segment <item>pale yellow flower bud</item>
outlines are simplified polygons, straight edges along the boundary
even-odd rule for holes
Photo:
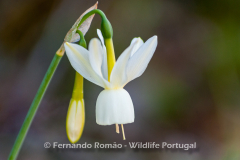
[[[85,122],[85,113],[84,100],[82,99],[76,99],[72,98],[70,102],[70,103],[67,114],[66,126],[66,130],[68,138],[71,143],[76,143],[80,138],[82,134]]]

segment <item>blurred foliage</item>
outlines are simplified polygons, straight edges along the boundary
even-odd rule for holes
[[[0,20],[5,23],[1,23],[0,32],[0,41],[3,45],[4,49],[7,51],[2,53],[8,55],[10,54],[15,54],[19,59],[23,59],[27,58],[27,57],[34,45],[38,40],[40,38],[47,21],[50,15],[56,7],[60,4],[61,0],[33,0],[35,1],[27,0],[16,1],[15,0],[11,0],[7,1],[2,1],[1,13]]]

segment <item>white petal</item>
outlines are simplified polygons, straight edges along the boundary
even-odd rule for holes
[[[95,84],[100,86],[104,88],[106,88],[106,85],[101,77],[98,75],[96,73],[92,68],[89,59],[89,51],[79,45],[66,42],[64,45],[66,50],[66,53],[71,64],[74,69],[86,79]]]
[[[124,51],[120,56],[114,66],[111,74],[110,81],[114,88],[122,88],[125,83],[127,83],[127,79],[126,70],[127,63],[131,55],[132,51],[137,47],[134,46],[140,46],[138,45],[142,43],[142,40],[139,38],[134,38],[134,39],[128,48],[124,50]]]
[[[85,122],[85,112],[84,103],[83,99],[78,101],[73,99],[71,99],[67,114],[66,125],[66,130],[68,138],[71,143],[76,143],[80,138],[82,134]]]
[[[96,123],[100,125],[104,125],[119,124],[133,123],[135,118],[134,113],[134,109],[133,104],[131,98],[129,94],[126,90],[122,89],[117,89],[119,90],[103,90],[98,97],[96,107]]]
[[[137,52],[133,54],[133,55],[129,60],[126,70],[128,82],[142,75],[143,73],[146,69],[156,49],[157,45],[157,36],[154,36],[150,38],[137,50]]]
[[[143,40],[139,37],[140,38],[135,38],[132,40],[130,45],[134,44],[136,41],[140,41],[135,45],[134,46],[134,47],[131,52],[131,56],[144,44]]]
[[[102,45],[106,53],[106,49],[103,36],[101,30],[99,29],[97,29],[97,32],[98,36],[100,39],[102,43]]]
[[[108,73],[107,60],[107,54],[105,50],[103,53],[103,59],[101,68],[102,72],[102,74],[105,80],[108,80]]]
[[[94,38],[90,41],[89,46],[89,57],[90,63],[93,69],[98,75],[102,77],[102,73],[101,69],[103,58],[103,52],[104,52],[100,42],[99,39],[95,38]]]
[[[100,38],[102,45],[102,46],[104,50],[103,54],[103,58],[102,69],[101,67],[103,76],[107,81],[108,79],[108,75],[107,60],[107,55],[106,48],[104,43],[104,39],[102,35],[101,30],[97,29],[97,33],[99,38]]]

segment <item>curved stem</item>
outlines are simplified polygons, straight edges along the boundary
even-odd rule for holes
[[[43,97],[47,88],[56,69],[60,61],[62,56],[55,54],[55,55],[45,75],[39,88],[31,105],[26,117],[18,134],[17,139],[16,139],[9,156],[8,159],[9,160],[15,160],[17,157],[25,138],[33,120],[36,113]]]
[[[98,14],[100,15],[102,19],[101,26],[101,31],[104,38],[104,39],[108,38],[112,38],[113,34],[113,30],[111,24],[105,15],[102,11],[98,9],[95,9],[91,11],[84,15],[81,20],[77,26],[78,29],[84,21],[89,17],[94,14]]]
[[[104,13],[100,10],[99,9],[96,9],[92,10],[83,16],[77,27],[78,29],[84,21],[89,17],[94,14],[99,14],[101,17],[102,18],[106,17]]]
[[[77,30],[76,33],[78,33],[80,37],[79,45],[85,48],[87,48],[87,44],[84,37],[83,33],[79,30]]]

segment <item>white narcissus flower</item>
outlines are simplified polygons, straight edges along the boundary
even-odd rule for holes
[[[96,105],[96,120],[97,124],[101,125],[122,124],[130,123],[134,122],[134,111],[133,104],[131,98],[129,94],[123,87],[129,82],[138,77],[142,75],[151,59],[156,49],[157,45],[157,35],[150,38],[144,43],[141,38],[134,38],[131,43],[129,47],[122,53],[116,62],[111,72],[110,81],[108,81],[107,55],[102,35],[100,30],[98,30],[98,35],[101,40],[101,42],[96,38],[92,39],[89,44],[89,51],[79,45],[71,43],[65,43],[65,47],[67,55],[71,64],[74,69],[86,79],[95,84],[104,88],[105,90],[102,91],[98,97]]]

